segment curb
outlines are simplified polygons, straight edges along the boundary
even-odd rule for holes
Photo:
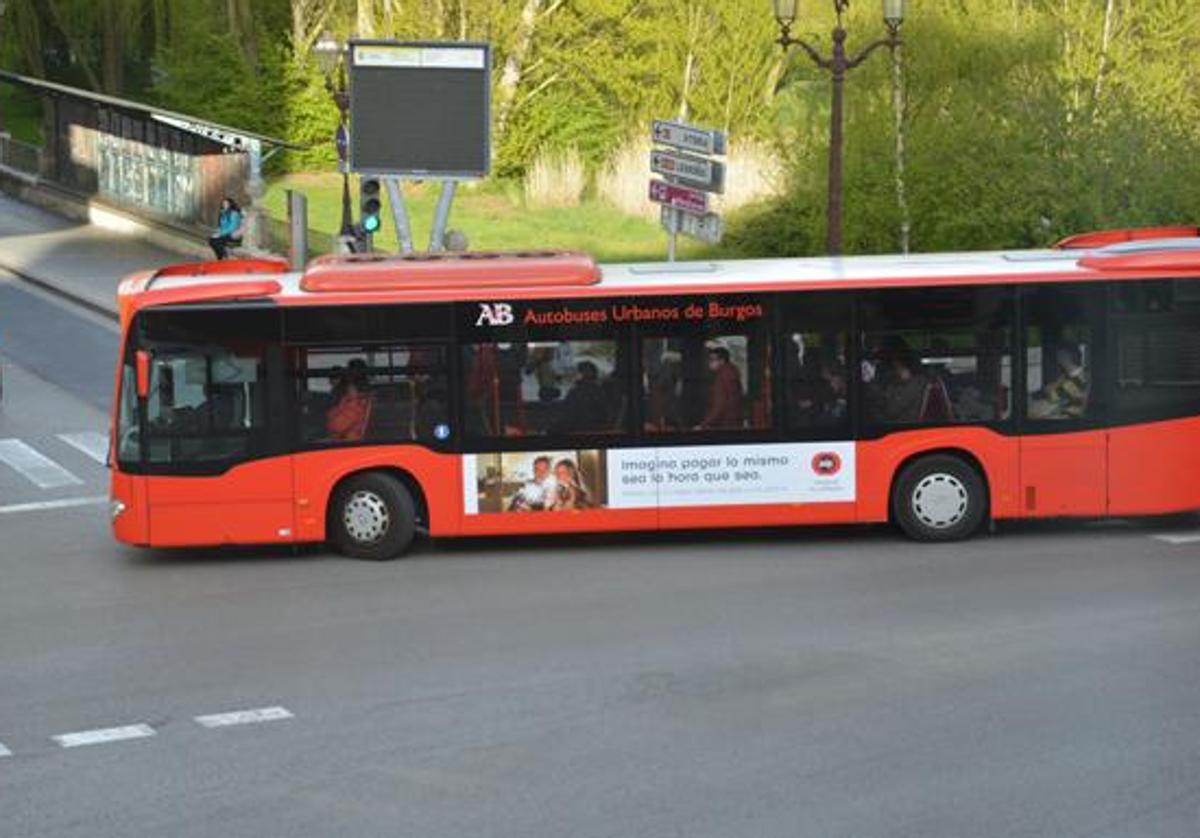
[[[57,283],[35,276],[0,260],[0,268],[22,280],[50,294],[103,317],[113,322],[119,322],[119,314],[115,307],[109,308],[63,287]]]

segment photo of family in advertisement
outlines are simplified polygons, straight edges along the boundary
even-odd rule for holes
[[[607,504],[607,489],[603,453],[596,450],[545,452],[512,452],[477,455],[476,469],[479,513],[522,512],[556,512],[602,508]]]

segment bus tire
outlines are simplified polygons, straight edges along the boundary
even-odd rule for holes
[[[904,467],[895,481],[891,500],[893,519],[907,536],[915,540],[927,542],[948,542],[968,538],[978,530],[985,518],[987,501],[986,484],[976,469],[961,458],[948,454],[932,454],[915,460]]]
[[[338,486],[330,508],[329,525],[332,541],[339,552],[349,557],[379,561],[395,559],[408,549],[415,535],[415,505],[409,490],[396,478],[380,472],[368,472],[350,478]]]

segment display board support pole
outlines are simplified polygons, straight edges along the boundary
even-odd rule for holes
[[[414,252],[412,230],[400,180],[396,177],[387,177],[383,179],[388,193],[389,201],[392,209],[393,221],[401,253],[410,254]]]
[[[445,235],[451,209],[456,192],[457,180],[444,180],[442,185],[430,238],[429,252],[443,252],[445,248]]]

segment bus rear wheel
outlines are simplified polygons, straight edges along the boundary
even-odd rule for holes
[[[395,559],[407,551],[415,535],[415,504],[409,491],[399,480],[387,474],[376,472],[369,472],[349,478],[337,488],[330,507],[329,528],[332,540],[339,552],[350,557],[377,561]]]
[[[895,482],[891,499],[893,518],[906,535],[918,541],[943,542],[965,539],[974,534],[983,522],[986,508],[986,485],[977,470],[961,458],[947,454],[934,454],[920,458],[904,467]]]

